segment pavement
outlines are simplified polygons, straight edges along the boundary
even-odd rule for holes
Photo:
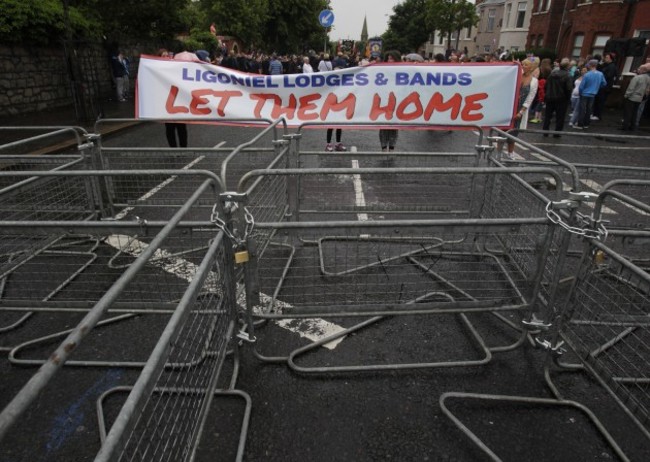
[[[95,120],[80,120],[75,111],[74,106],[65,106],[50,110],[0,117],[0,127],[39,127],[66,126],[81,127],[91,134],[95,131]],[[104,119],[135,119],[135,99],[130,99],[123,102],[111,100],[100,103]],[[41,145],[29,152],[34,155],[59,153],[75,147],[75,140],[71,138],[58,140],[49,144]],[[0,131],[0,145],[28,136],[25,131],[17,130],[15,132],[9,131]],[[105,124],[100,127],[100,135],[106,135],[116,132],[133,125],[135,123],[126,123],[122,124]]]

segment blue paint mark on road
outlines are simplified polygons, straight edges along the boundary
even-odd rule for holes
[[[54,418],[52,428],[49,433],[49,438],[46,444],[46,450],[42,460],[47,462],[50,458],[51,454],[61,448],[67,439],[76,432],[77,428],[83,423],[85,417],[84,408],[88,401],[97,397],[102,393],[109,389],[119,385],[122,374],[122,369],[110,370],[89,388],[73,403],[66,409]]]

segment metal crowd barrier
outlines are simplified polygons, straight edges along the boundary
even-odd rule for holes
[[[32,219],[34,214],[11,214],[12,219],[0,221],[0,252],[2,259],[0,266],[0,304],[3,320],[0,340],[2,349],[10,352],[9,359],[16,364],[41,364],[45,359],[26,358],[23,353],[67,335],[66,326],[82,313],[87,311],[150,244],[154,235],[167,221],[151,214],[128,220],[117,220],[111,216],[83,216],[67,220],[74,207],[64,203],[56,213],[51,212],[37,221]],[[141,271],[133,284],[134,289],[126,290],[113,308],[118,307],[116,322],[138,325],[135,314],[147,313],[169,316],[187,281],[193,274],[210,237],[218,229],[208,220],[191,226],[178,227],[168,237],[165,249],[160,251],[145,272]],[[98,178],[141,177],[159,174],[161,171],[131,171],[127,172],[97,171],[62,171],[58,172],[24,172],[11,175],[33,175],[40,180],[53,181],[64,191],[72,191],[78,183],[95,182]],[[190,219],[197,214],[194,210],[201,199],[211,197],[213,204],[219,203],[220,184],[218,178],[209,172],[193,171],[165,171],[165,174],[192,177],[199,185],[196,191],[174,198],[179,202],[198,195],[191,207],[187,207],[183,218]],[[78,353],[75,365],[141,366],[146,356],[147,348],[126,351],[126,358],[99,360],[91,350],[89,359]],[[32,199],[55,196],[51,190],[44,191],[39,181],[22,187],[28,205],[37,210],[42,207]],[[44,328],[38,320],[22,325],[36,313],[41,313],[39,319],[49,312],[50,322]],[[84,198],[90,211],[98,208],[99,198],[92,194]],[[14,210],[14,205],[5,200],[0,205],[0,211]],[[178,210],[170,210],[167,214],[173,216]],[[52,317],[55,312],[66,316]],[[204,186],[208,180],[213,186]]]
[[[274,260],[273,252],[258,259],[261,308],[254,315],[263,319],[355,317],[372,316],[376,322],[386,315],[458,314],[488,357],[479,360],[486,363],[492,352],[520,345],[527,333],[499,313],[519,311],[534,324],[531,314],[546,309],[534,306],[545,298],[538,295],[542,286],[551,291],[557,282],[547,258],[556,258],[558,249],[551,249],[555,229],[544,213],[546,203],[535,190],[518,178],[518,174],[546,174],[561,182],[559,175],[551,169],[453,168],[421,168],[367,169],[282,169],[253,171],[243,177],[239,189],[243,193],[249,184],[256,184],[259,190],[270,189],[263,184],[276,182],[279,176],[300,187],[295,193],[299,200],[290,200],[290,219],[280,222],[265,222],[255,219],[255,231],[265,230],[292,251],[290,260],[283,255]],[[520,333],[514,345],[486,348],[465,314],[480,312],[495,314]],[[373,222],[362,216],[368,209],[354,202],[352,181],[348,183],[346,204],[342,179],[356,176],[363,177],[364,185],[382,181],[388,187],[376,188],[376,202],[384,207],[384,214]],[[417,194],[425,185],[460,185],[452,205],[447,196],[439,203],[450,208],[436,220],[418,219],[418,210],[437,206],[433,195]],[[464,361],[391,364],[386,368],[427,367],[468,364]],[[348,220],[328,220],[332,201],[340,197],[338,206],[349,213]],[[303,197],[310,201],[311,211],[326,220],[310,221],[302,212]],[[367,325],[363,323],[314,344],[310,348],[326,343]],[[360,370],[380,367],[376,365],[361,365],[335,370]],[[467,209],[473,194],[481,197],[470,213]],[[287,358],[291,367],[302,370],[293,363],[293,357],[303,351],[295,351]],[[392,210],[398,213],[399,219],[391,219]]]
[[[247,402],[239,446],[241,459],[251,401],[244,393],[232,389],[218,390],[217,384],[237,318],[232,242],[211,223],[191,220],[192,210],[206,194],[212,195],[215,210],[222,210],[219,194],[223,189],[218,177],[207,171],[172,171],[164,172],[169,175],[202,177],[203,181],[167,219],[157,220],[152,216],[138,220],[67,220],[58,218],[35,221],[22,216],[0,222],[0,242],[3,248],[2,298],[0,302],[0,314],[26,312],[45,317],[46,330],[57,331],[57,321],[50,314],[76,315],[76,327],[44,336],[10,349],[10,355],[17,364],[41,366],[15,396],[4,395],[0,424],[0,441],[29,424],[26,412],[37,398],[48,400],[58,393],[57,400],[75,393],[74,386],[69,386],[64,397],[52,387],[55,375],[64,365],[125,367],[136,366],[143,370],[107,434],[96,460],[132,460],[146,453],[159,461],[163,455],[177,461],[196,450],[213,398],[220,394],[242,397]],[[56,178],[73,181],[85,177],[131,177],[162,174],[162,171],[135,171],[67,171],[22,173],[40,178]],[[45,359],[16,358],[42,342],[41,351],[46,350],[63,338],[57,349]],[[33,241],[48,240],[43,236],[57,236],[53,242],[34,250]],[[121,328],[103,334],[102,329],[114,323]],[[173,433],[176,444],[171,451],[166,444]],[[146,357],[142,359],[114,358],[125,354]],[[142,314],[163,315],[157,323]],[[237,380],[233,376],[230,389]]]
[[[449,407],[455,402],[472,403],[483,402],[485,406],[508,406],[513,409],[550,409],[555,408],[574,409],[584,416],[597,437],[590,445],[598,448],[598,437],[608,445],[601,453],[624,460],[630,460],[618,442],[629,430],[605,427],[615,410],[607,408],[602,398],[593,401],[597,407],[593,411],[582,404],[566,397],[572,394],[570,384],[577,371],[586,372],[612,398],[612,402],[635,423],[644,442],[633,436],[634,443],[644,446],[650,442],[650,341],[648,317],[650,310],[650,277],[647,270],[611,248],[606,242],[610,235],[600,235],[584,235],[580,238],[583,250],[567,299],[556,298],[557,316],[547,334],[538,336],[538,343],[547,350],[549,359],[545,367],[546,382],[556,399],[546,399],[512,396],[449,392],[441,396],[440,403],[444,413],[492,460],[502,460],[508,450],[490,442],[490,432],[475,422],[470,424],[466,415],[462,418]],[[613,190],[618,182],[612,182],[597,198],[594,211],[594,227],[602,215],[605,202],[612,199],[636,207],[645,212],[650,211],[650,205]],[[650,236],[649,230],[622,229],[611,232],[625,238],[648,240]],[[590,400],[582,393],[578,401]],[[620,184],[629,185],[630,181],[621,180]],[[560,386],[559,375],[564,379]]]
[[[0,172],[55,171],[70,169],[77,170],[88,168],[86,161],[93,148],[93,144],[88,142],[88,135],[84,130],[77,127],[0,127],[0,131],[8,131],[15,133],[46,130],[46,132],[0,145]],[[25,187],[38,179],[33,177],[5,175],[0,178],[0,197],[6,198],[15,195],[11,193]],[[36,155],[32,153],[40,147],[50,146],[58,142],[62,139],[68,139],[72,137],[75,141],[79,154],[58,154],[54,155],[44,154]]]
[[[516,152],[515,159],[501,159],[506,165],[555,167],[564,177],[566,190],[592,196],[592,200],[584,201],[583,206],[579,211],[585,215],[592,214],[595,197],[602,191],[607,183],[616,180],[650,180],[650,167],[640,166],[648,151],[648,137],[642,136],[595,133],[561,132],[562,142],[549,143],[539,142],[540,137],[549,133],[538,130],[515,130],[507,134],[494,128],[491,132],[492,137],[505,137],[518,143],[520,148]],[[614,223],[616,227],[639,227],[638,223],[643,221],[644,217],[630,213],[633,209],[614,202],[602,210],[604,219]],[[650,192],[646,189],[635,187],[624,192],[646,202],[650,202]],[[546,180],[538,184],[541,190],[553,189],[557,186]]]
[[[564,370],[589,372],[650,440],[648,293],[650,283],[643,248],[650,234],[643,219],[649,212],[643,168],[575,164],[515,134],[493,129],[486,138],[481,129],[474,153],[319,153],[300,150],[301,129],[289,135],[281,118],[232,150],[221,147],[179,149],[105,146],[99,136],[83,134],[83,155],[63,159],[48,171],[38,171],[46,160],[0,173],[0,350],[8,352],[11,364],[41,367],[13,399],[0,400],[0,442],[29,424],[26,411],[37,397],[52,398],[53,376],[63,365],[143,368],[135,383],[126,380],[100,391],[97,404],[101,445],[96,460],[193,460],[206,433],[208,415],[218,400],[231,396],[245,401],[236,458],[241,461],[250,418],[250,397],[234,388],[239,366],[235,336],[253,343],[253,354],[263,361],[285,363],[295,372],[320,373],[485,365],[495,353],[514,350],[527,341],[550,352],[545,377],[556,399],[449,392],[439,399],[443,411],[491,460],[500,460],[498,453],[449,409],[453,400],[577,410],[606,442],[615,457],[627,458],[596,412],[564,397],[552,375]],[[341,324],[338,329],[308,345],[291,346],[289,354],[268,355],[261,326],[267,322],[298,323],[316,318]],[[354,337],[365,354],[354,364],[337,364],[319,348],[346,337]],[[460,335],[467,346],[441,355],[427,344],[434,331],[437,336]],[[607,183],[599,197],[588,193],[590,173],[616,176],[634,171],[641,175]],[[509,140],[520,143],[533,157],[513,160],[501,157],[495,144]],[[360,333],[375,330],[391,354],[377,353]],[[229,345],[233,348],[234,365],[229,385],[223,387],[223,368]],[[418,344],[418,358],[405,357],[400,339]],[[498,337],[486,328],[487,317],[506,333]],[[617,222],[603,226],[609,210],[617,210]],[[570,363],[559,360],[564,345],[570,349]],[[100,124],[143,122],[129,119],[111,119]],[[106,348],[106,339],[129,348]],[[484,153],[489,167],[478,167]],[[271,148],[258,146],[270,140]]]
[[[639,427],[650,443],[650,392],[647,387],[650,382],[650,322],[648,324],[650,277],[647,272],[597,240],[587,240],[583,259],[567,305],[564,309],[560,329],[560,339],[578,358],[582,367],[612,396]],[[549,381],[553,389],[558,389]]]
[[[0,144],[0,154],[5,154],[7,150],[12,150],[11,154],[26,154],[37,155],[49,150],[53,146],[67,145],[72,137],[73,143],[81,151],[89,147],[87,144],[89,134],[84,128],[72,126],[1,126],[0,132],[6,132],[6,136],[17,138],[12,141]],[[18,134],[24,132],[39,132],[38,134],[27,137]]]
[[[238,141],[233,147],[224,147],[225,140],[213,147],[195,147],[179,148],[136,146],[123,146],[107,145],[101,137],[97,137],[97,148],[94,154],[94,167],[98,169],[200,169],[209,170],[219,175],[227,188],[234,189],[240,177],[249,170],[255,168],[264,168],[274,160],[288,143],[283,140],[287,133],[286,120],[282,118],[274,121],[263,119],[230,119],[219,122],[223,124],[249,123],[257,125],[252,129],[260,132],[242,141]],[[103,126],[119,124],[161,125],[166,120],[114,119],[99,119],[95,125],[95,132],[99,133]],[[118,184],[114,186],[114,193],[119,203],[122,191]],[[186,122],[195,123],[215,123],[214,120],[194,119]],[[219,126],[215,124],[215,132],[219,134]]]

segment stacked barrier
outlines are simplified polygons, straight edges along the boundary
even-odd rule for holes
[[[220,210],[221,183],[214,174],[202,170],[87,171],[6,172],[1,175],[36,178],[21,185],[25,197],[32,197],[31,210],[26,212],[11,201],[3,201],[0,208],[10,218],[0,221],[0,236],[3,252],[2,295],[0,302],[3,316],[22,316],[2,338],[20,343],[6,346],[13,364],[40,365],[40,369],[11,400],[4,403],[0,421],[0,436],[6,437],[38,395],[47,394],[56,372],[64,365],[83,366],[135,367],[143,369],[108,434],[98,459],[130,459],[144,452],[161,461],[159,430],[159,414],[166,405],[165,416],[178,424],[178,452],[161,449],[172,460],[189,455],[197,445],[203,424],[217,391],[217,384],[237,318],[231,246],[209,220],[195,221],[201,200],[211,196],[214,210]],[[172,177],[189,177],[198,186],[183,197],[176,192],[174,198],[175,208],[162,220],[156,210],[149,209],[137,220],[101,215],[102,221],[89,217],[71,220],[64,203],[54,209],[47,199],[53,195],[53,183],[62,190],[75,191],[77,181],[104,184],[104,179],[117,180],[132,179],[149,175],[166,175]],[[102,331],[115,326],[110,332],[113,341],[130,345],[130,349],[102,348]],[[45,348],[53,342],[61,344],[49,357],[41,358],[31,350],[42,343]],[[85,198],[91,210],[97,210],[101,201],[97,190],[89,190]],[[75,328],[51,333],[52,329],[71,322],[77,323]],[[33,338],[44,326],[38,317],[47,319],[46,336]],[[227,392],[247,399],[246,395],[232,390]],[[244,439],[247,419],[247,409],[242,432]],[[49,215],[43,216],[40,209],[48,210]]]
[[[252,352],[259,360],[285,364],[301,374],[479,366],[489,363],[494,355],[530,344],[548,350],[546,380],[556,399],[450,392],[440,396],[441,410],[491,459],[500,460],[501,455],[449,408],[452,400],[577,410],[618,458],[627,457],[597,415],[578,402],[565,398],[554,376],[564,370],[589,372],[650,440],[648,297],[650,283],[643,250],[648,239],[645,171],[630,167],[575,164],[544,150],[526,138],[492,129],[484,146],[482,130],[474,153],[321,153],[300,150],[301,129],[294,135],[276,130],[283,121],[263,122],[269,126],[235,148],[177,148],[108,147],[100,137],[86,134],[81,155],[31,160],[5,157],[0,175],[0,348],[8,353],[12,365],[41,366],[15,397],[2,400],[0,439],[8,439],[33,401],[55,383],[53,376],[64,365],[135,369],[138,378],[107,386],[98,399],[100,447],[95,460],[193,460],[204,435],[211,406],[224,395],[245,401],[236,458],[242,460],[251,409],[250,397],[234,389],[239,365],[235,337],[252,343]],[[399,362],[360,355],[358,364],[317,364],[307,360],[318,348],[392,319],[438,319],[452,317],[476,354],[430,359],[426,354]],[[269,356],[262,348],[265,324],[317,318],[349,321],[337,332],[278,356]],[[513,338],[495,345],[477,323],[478,316],[492,317]],[[495,152],[497,144],[510,140],[526,147],[532,158],[506,159]],[[101,338],[104,328],[111,336],[123,329],[128,348],[105,348]],[[229,347],[235,357],[230,385],[224,370]],[[591,186],[629,172],[627,180],[605,181],[598,197]],[[39,318],[47,319],[47,335],[39,335]],[[112,119],[98,124],[133,122]],[[61,343],[52,355],[48,347]]]
[[[647,272],[647,215],[650,210],[647,193],[646,169],[618,164],[574,164],[541,150],[526,135],[543,133],[536,131],[523,131],[516,136],[492,129],[490,141],[503,143],[510,139],[521,147],[514,159],[501,158],[498,153],[490,157],[490,162],[507,168],[513,165],[542,165],[554,168],[574,185],[574,189],[563,191],[564,201],[549,203],[547,210],[551,219],[561,227],[559,234],[565,236],[564,257],[574,256],[574,264],[563,263],[555,272],[563,276],[572,273],[564,282],[572,282],[566,296],[554,297],[545,318],[548,331],[537,336],[537,343],[550,352],[544,374],[554,399],[452,392],[442,394],[439,402],[443,411],[465,435],[471,439],[491,460],[501,460],[508,449],[492,446],[489,433],[459,417],[450,407],[454,402],[481,403],[485,406],[502,406],[549,409],[554,408],[572,409],[585,416],[586,421],[607,445],[612,455],[622,460],[630,460],[613,436],[593,412],[578,402],[566,398],[564,387],[558,384],[557,376],[585,371],[609,394],[613,402],[636,424],[643,438],[650,440],[650,395],[646,387],[650,377],[647,315],[650,306],[648,296],[650,277]],[[583,138],[605,139],[612,142],[648,141],[642,137],[597,134],[579,135]],[[534,184],[553,184],[546,179],[528,177],[528,182]],[[596,147],[583,144],[588,150]]]

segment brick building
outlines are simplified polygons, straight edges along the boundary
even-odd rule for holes
[[[648,55],[647,39],[650,38],[650,0],[535,0],[526,43],[526,49],[543,47],[557,50],[558,56],[568,56],[576,59],[590,55],[603,53],[609,41],[609,47],[625,57],[618,60],[619,70],[625,72],[636,68]],[[639,39],[633,42],[628,39]]]

